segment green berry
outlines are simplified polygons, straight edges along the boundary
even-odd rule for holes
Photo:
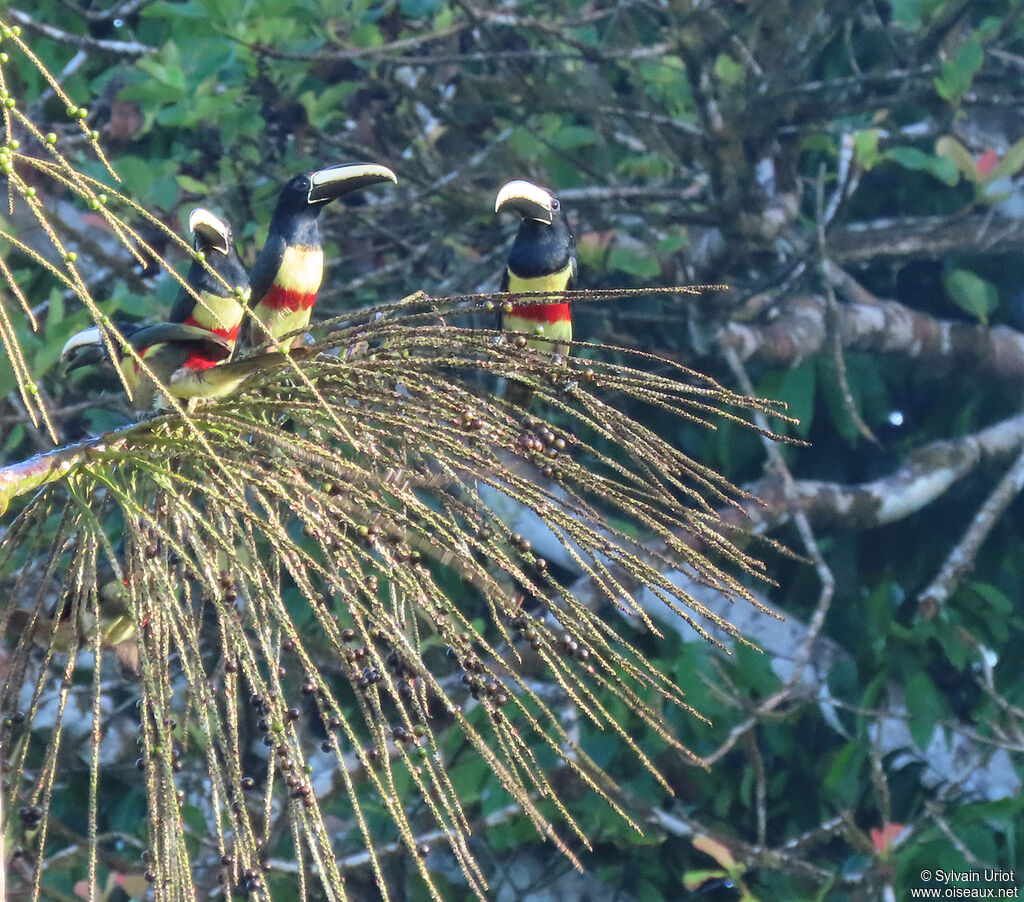
[[[195,254],[195,259],[201,262],[205,261],[206,257],[205,252],[201,251],[197,251]]]
[[[55,145],[58,139],[56,133],[51,132],[46,135],[45,139],[47,143],[51,145]]]
[[[5,52],[0,53],[0,63],[5,63],[9,61],[9,55]]]
[[[82,107],[78,108],[76,114],[79,119],[84,119],[88,116],[88,111],[86,108]]]
[[[76,252],[72,251],[65,254],[65,260],[70,263],[74,263],[79,258]]]
[[[100,133],[96,130],[92,130],[89,136],[91,141],[98,141],[100,137]]]
[[[25,196],[30,198],[35,197],[36,193],[36,189],[33,187],[27,187],[24,192]]]
[[[78,109],[76,106],[71,106],[67,108],[67,112],[68,116],[73,118],[77,115]]]
[[[108,199],[106,193],[100,193],[97,197],[100,204],[106,204]]]
[[[16,37],[20,37],[21,33],[21,27],[16,25],[11,28],[12,34]]]

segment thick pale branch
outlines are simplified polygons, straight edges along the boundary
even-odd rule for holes
[[[835,228],[828,233],[829,256],[842,264],[863,263],[885,258],[914,259],[943,259],[953,253],[964,252],[994,254],[1018,251],[1024,238],[1024,220],[981,214],[960,217],[930,217],[886,219],[851,224]]]
[[[895,471],[875,481],[852,485],[810,480],[796,480],[795,488],[802,507],[813,524],[858,529],[872,528],[896,522],[918,511],[935,500],[984,460],[1019,452],[1024,445],[1024,413],[1002,421],[977,433],[953,439],[934,442],[910,453]],[[764,504],[748,507],[750,528],[757,531],[776,526],[788,518],[786,498],[775,477],[767,477],[748,487]]]
[[[845,349],[877,353],[898,354],[926,365],[936,374],[955,371],[1009,380],[1024,379],[1024,334],[1005,326],[990,327],[934,318],[894,301],[884,300],[877,303],[842,303],[837,306],[837,323],[840,341]],[[827,299],[819,295],[799,295],[785,300],[779,315],[766,325],[728,323],[720,340],[724,345],[735,349],[740,358],[776,366],[796,366],[805,358],[822,350],[826,344]]]
[[[4,513],[13,499],[59,479],[86,460],[91,452],[111,448],[118,442],[111,433],[100,437],[94,437],[79,443],[62,447],[7,466],[0,469],[0,516]]]

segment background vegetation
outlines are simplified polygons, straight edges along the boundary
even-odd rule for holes
[[[757,435],[725,422],[710,436],[633,400],[632,412],[703,462],[765,498],[740,525],[780,539],[803,557],[768,554],[776,588],[755,588],[787,621],[729,613],[766,656],[738,646],[728,658],[684,630],[657,641],[638,630],[632,639],[713,724],[669,715],[681,740],[713,765],[702,771],[663,751],[659,740],[619,702],[611,710],[670,775],[672,798],[637,767],[618,737],[578,727],[588,752],[620,782],[628,811],[646,826],[642,838],[590,795],[573,805],[595,846],[583,878],[510,809],[483,759],[453,763],[454,788],[481,820],[474,848],[500,899],[680,899],[699,889],[705,899],[905,898],[923,869],[1020,868],[1024,691],[1015,652],[1022,640],[1019,488],[1024,480],[1024,292],[1019,172],[1024,164],[1024,30],[1019,2],[633,2],[305,2],[40,0],[5,12],[85,114],[129,194],[179,232],[191,205],[213,206],[233,223],[247,264],[261,245],[276,189],[294,171],[360,158],[387,163],[399,173],[400,188],[322,217],[330,265],[320,316],[424,290],[435,295],[494,289],[511,231],[490,212],[497,186],[519,176],[557,188],[576,226],[583,288],[726,282],[730,291],[579,304],[578,337],[668,355],[738,390],[787,401],[808,447],[767,449]],[[124,422],[113,379],[104,405],[79,380],[65,381],[56,360],[63,341],[92,318],[46,276],[14,257],[15,275],[44,326],[21,336],[62,442]],[[130,259],[89,211],[54,192],[45,200],[89,268],[87,279],[107,315],[157,316],[168,307],[177,284]],[[105,178],[84,134],[38,73],[3,70],[35,104],[30,114],[86,172]],[[19,460],[52,444],[28,419],[9,370],[0,371],[0,440],[6,460]],[[125,792],[99,799],[108,830],[124,834],[124,856],[106,864],[133,897],[129,852],[140,837],[141,782],[124,779]],[[71,853],[50,862],[47,893],[74,893],[81,862]],[[387,864],[398,898],[423,894],[407,860],[395,855]],[[353,898],[373,898],[372,880],[354,851],[349,880]],[[460,874],[431,855],[427,864],[458,899]],[[2,218],[27,243],[40,239],[15,207]],[[65,799],[68,848],[75,848],[75,796]]]

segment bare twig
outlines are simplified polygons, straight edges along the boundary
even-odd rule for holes
[[[918,611],[929,619],[936,617],[941,606],[955,590],[964,576],[973,566],[981,546],[996,523],[1009,505],[1024,488],[1024,452],[1022,452],[972,519],[962,538],[950,552],[936,576],[926,589],[918,597]]]
[[[75,47],[81,50],[98,50],[123,56],[136,57],[156,53],[156,48],[133,41],[128,42],[115,40],[95,38],[82,34],[74,34],[44,23],[39,22],[21,10],[10,8],[7,14],[15,21],[49,38]]]
[[[755,732],[750,730],[744,738],[744,748],[753,767],[755,778],[755,798],[756,832],[758,846],[766,844],[767,800],[767,785],[764,761],[759,748]]]
[[[825,290],[825,321],[827,337],[830,345],[831,357],[837,384],[846,414],[859,433],[870,441],[879,444],[878,440],[862,417],[854,399],[849,383],[839,326],[839,309],[831,281],[828,276],[826,265],[827,256],[825,231],[829,214],[825,207],[824,195],[825,166],[823,162],[819,169],[816,187],[817,239],[820,271]],[[839,201],[843,193],[844,176],[840,163],[839,184],[830,205],[831,216],[838,212]]]
[[[835,590],[835,579],[821,552],[805,512],[802,507],[795,482],[775,442],[762,435],[762,441],[773,470],[780,482],[788,510],[797,528],[805,549],[813,564],[821,586],[817,605],[793,664],[792,672],[780,688],[762,701],[751,716],[731,731],[725,742],[704,759],[710,764],[725,755],[740,737],[764,716],[791,698],[795,687],[799,684],[810,661],[815,643],[823,627]],[[735,352],[730,348],[725,348],[723,353],[729,366],[742,390],[750,395],[754,392],[749,376]],[[767,432],[767,419],[755,413],[755,422]]]

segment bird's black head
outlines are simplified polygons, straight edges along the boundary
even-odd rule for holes
[[[310,202],[309,196],[311,185],[310,174],[300,173],[291,178],[280,191],[274,211],[274,217],[308,213],[313,216],[318,216],[323,203]]]
[[[510,208],[519,213],[522,221],[508,260],[509,268],[519,276],[530,277],[556,272],[564,267],[575,253],[575,243],[567,217],[560,201],[548,190],[523,180],[514,180],[503,186],[496,197],[495,212]]]
[[[371,163],[352,163],[339,165],[296,175],[287,182],[279,194],[273,217],[271,229],[278,229],[289,242],[315,239],[315,222],[324,206],[331,201],[380,182],[389,181],[397,184],[397,178],[392,170],[382,165]]]
[[[249,287],[248,278],[236,251],[230,226],[223,220],[203,208],[195,208],[189,216],[189,228],[193,235],[193,246],[197,252],[202,252],[209,267],[227,283],[228,289],[211,275],[199,261],[194,261],[187,278],[194,289],[208,292],[224,298],[239,289],[244,291]]]
[[[286,183],[278,198],[275,215],[307,211],[315,217],[326,203],[380,182],[389,181],[397,184],[397,178],[392,170],[382,165],[371,163],[354,163],[334,166],[295,176]]]

